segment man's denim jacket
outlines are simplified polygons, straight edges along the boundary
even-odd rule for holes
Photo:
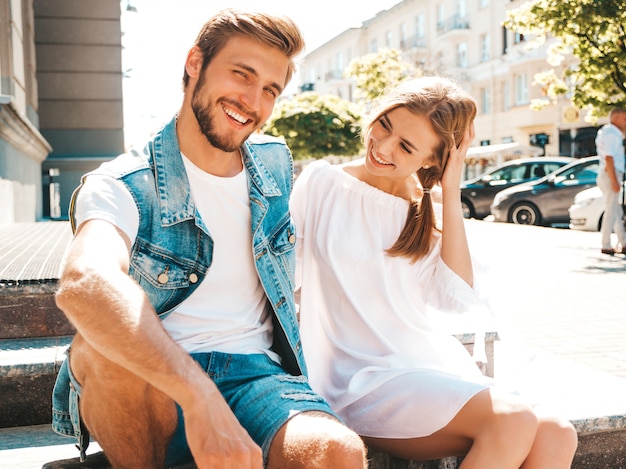
[[[103,174],[112,176],[123,182],[131,192],[139,210],[139,226],[137,238],[131,249],[129,274],[144,290],[161,319],[165,317],[197,288],[212,264],[213,242],[191,196],[189,183],[181,156],[174,119],[152,138],[142,152],[134,151],[124,154],[88,174]],[[274,316],[274,350],[281,356],[283,367],[293,375],[306,374],[293,298],[295,259],[295,233],[288,209],[293,180],[293,169],[291,155],[285,144],[274,138],[253,134],[242,148],[244,166],[247,174],[250,203],[254,262]],[[77,422],[71,423],[69,413],[70,385],[66,359],[61,366],[53,394],[53,429],[58,433],[74,437]],[[70,218],[75,232],[74,205],[80,186],[73,195],[70,207]]]

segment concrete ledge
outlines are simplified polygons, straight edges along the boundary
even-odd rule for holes
[[[613,431],[596,433],[583,435],[579,435],[579,446],[572,467],[574,469],[626,469],[626,430],[622,429],[621,431]]]
[[[57,308],[54,297],[57,287],[57,282],[52,280],[45,282],[34,281],[27,283],[0,285],[0,335],[0,339],[9,339],[58,336],[71,335],[76,331],[70,324],[62,311]]]
[[[51,396],[55,380],[66,349],[72,337],[59,337],[24,340],[4,340],[0,341],[0,404],[0,427],[11,427],[49,423],[51,418]]]

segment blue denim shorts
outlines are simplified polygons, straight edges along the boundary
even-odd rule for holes
[[[320,411],[331,415],[340,420],[321,396],[313,392],[305,376],[294,376],[285,372],[281,366],[273,361],[266,354],[237,355],[213,352],[190,355],[204,369],[216,385],[235,415],[254,441],[262,448],[264,461],[267,462],[270,446],[276,433],[288,420],[299,413],[309,411]],[[193,461],[186,439],[182,411],[178,405],[178,426],[168,446],[167,467]],[[72,388],[79,398],[81,389],[68,367]],[[78,405],[70,406],[71,420],[79,423]]]

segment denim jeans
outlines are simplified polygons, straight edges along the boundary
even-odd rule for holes
[[[286,373],[282,367],[264,354],[238,355],[213,352],[191,355],[217,386],[236,417],[252,438],[262,449],[265,463],[267,462],[270,446],[277,432],[289,419],[302,412],[313,411],[320,411],[337,417],[323,398],[311,389],[307,379],[303,375],[296,376]],[[80,417],[78,402],[82,391],[81,385],[74,377],[68,364],[71,360],[65,360],[65,370],[71,383],[70,400],[70,420],[74,429],[74,434],[78,439],[78,447],[83,459],[89,442],[89,436]],[[182,410],[178,405],[178,424],[168,446],[166,467],[184,464],[193,460],[186,438]]]

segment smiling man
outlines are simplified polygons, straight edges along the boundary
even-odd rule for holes
[[[56,382],[53,398],[53,428],[59,433],[77,437],[83,458],[91,433],[115,468],[160,468],[194,460],[198,468],[362,468],[365,464],[365,450],[359,437],[340,423],[323,399],[311,390],[307,381],[293,299],[295,233],[288,209],[293,177],[291,156],[284,143],[255,133],[270,115],[276,100],[293,74],[293,58],[304,48],[300,32],[290,19],[226,10],[207,21],[185,61],[183,103],[176,117],[155,134],[142,151],[130,151],[86,175],[73,197],[70,212],[75,234],[57,293],[57,303],[78,330]]]

